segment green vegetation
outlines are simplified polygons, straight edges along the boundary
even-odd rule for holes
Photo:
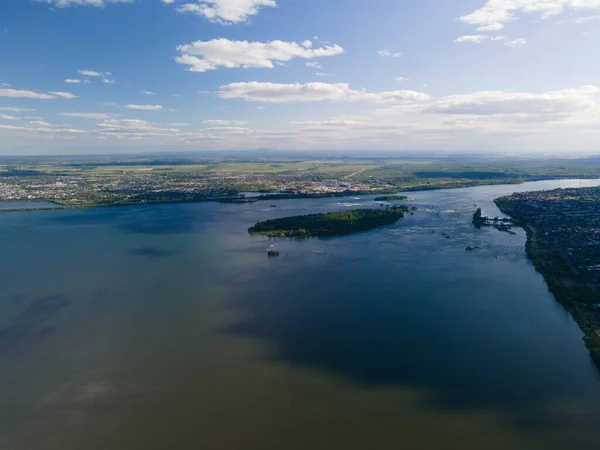
[[[389,195],[387,196],[383,196],[377,197],[373,200],[379,202],[388,201],[404,201],[408,199],[409,198],[405,196],[395,195]]]
[[[363,209],[340,212],[281,218],[258,223],[247,231],[252,235],[263,235],[271,237],[305,237],[318,236],[323,237],[345,235],[373,229],[382,226],[394,224],[409,210],[403,206],[384,209]]]
[[[304,158],[300,158],[297,153],[253,152],[196,154],[183,156],[63,157],[0,157],[0,200],[39,200],[52,201],[63,206],[76,208],[165,202],[220,201],[235,203],[248,203],[265,200],[311,198],[348,195],[391,195],[386,201],[392,201],[393,193],[465,187],[483,185],[517,183],[543,179],[600,177],[600,158],[561,160],[490,159],[467,157],[403,157],[390,154],[363,156],[356,154],[327,157],[303,154]],[[241,196],[242,192],[260,192],[266,195],[252,199]]]
[[[480,228],[485,224],[485,220],[482,216],[482,212],[481,208],[478,208],[474,214],[473,217],[473,223],[475,227],[479,229]]]

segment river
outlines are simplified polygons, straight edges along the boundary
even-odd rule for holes
[[[578,326],[554,299],[524,253],[525,234],[518,228],[514,236],[488,227],[477,231],[470,223],[476,204],[488,217],[500,214],[491,200],[512,192],[574,186],[600,185],[600,180],[570,180],[409,193],[409,204],[419,210],[390,227],[345,237],[303,240],[277,240],[280,258],[268,258],[265,251],[276,241],[248,235],[246,229],[257,221],[284,216],[374,206],[373,197],[285,200],[247,204],[175,204],[77,210],[34,211],[0,214],[0,448],[10,450],[180,450],[429,449],[591,450],[600,448],[600,377],[584,346]]]

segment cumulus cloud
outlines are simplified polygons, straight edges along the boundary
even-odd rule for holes
[[[193,13],[206,18],[211,21],[226,24],[245,22],[252,16],[256,15],[262,7],[277,7],[276,0],[199,0],[194,3],[188,3],[177,7],[177,11],[181,13]]]
[[[456,43],[473,43],[478,44],[485,41],[501,41],[505,42],[505,45],[509,47],[519,47],[526,44],[527,42],[526,38],[521,38],[509,39],[509,37],[504,35],[498,35],[494,36],[486,35],[466,35],[460,37],[455,40]]]
[[[90,83],[90,81],[86,79],[65,79],[65,83],[70,84],[86,84]]]
[[[519,47],[525,45],[527,42],[528,41],[524,38],[516,38],[518,39],[507,40],[505,43],[506,46],[513,47]]]
[[[221,126],[217,127],[212,127],[206,128],[201,131],[212,134],[229,134],[227,135],[236,134],[248,134],[253,132],[253,130],[249,128],[244,127],[228,126]]]
[[[576,113],[583,113],[592,111],[598,107],[600,88],[590,85],[568,89],[538,93],[503,91],[483,91],[470,94],[447,96],[422,108],[422,112],[432,114],[483,116],[505,116],[509,115],[534,116],[541,120],[552,120],[561,119]]]
[[[28,112],[35,111],[35,109],[22,108],[18,107],[0,107],[0,111],[15,112]]]
[[[219,96],[224,99],[242,99],[250,102],[293,103],[327,101],[360,101],[377,103],[411,101],[416,102],[428,100],[429,96],[423,93],[405,90],[399,91],[391,91],[376,93],[370,93],[365,90],[351,89],[348,83],[323,83],[319,82],[302,84],[283,84],[263,82],[242,82],[221,86]]]
[[[79,69],[77,72],[82,75],[90,77],[108,77],[112,74],[109,72],[102,72],[90,70],[85,70]]]
[[[60,113],[59,115],[66,117],[74,118],[91,119],[102,120],[111,118],[112,116],[111,114],[99,113]]]
[[[223,126],[242,125],[249,123],[245,121],[227,120],[214,119],[212,120],[206,120],[202,122],[204,125],[219,126]]]
[[[222,67],[227,68],[274,68],[276,63],[286,62],[296,58],[309,59],[339,55],[345,51],[340,45],[327,46],[320,48],[312,48],[293,42],[276,41],[262,42],[234,41],[224,38],[207,41],[197,41],[193,43],[176,47],[181,54],[175,58],[178,63],[189,66],[188,70],[195,72],[204,72]]]
[[[100,135],[111,135],[117,137],[142,138],[171,136],[175,133],[181,132],[176,128],[161,127],[160,125],[143,120],[135,119],[125,119],[121,120],[113,119],[109,119],[95,125],[98,127]]]
[[[581,17],[574,19],[574,23],[579,24],[584,24],[593,21],[600,20],[600,15],[596,15],[592,16],[589,16]]]
[[[319,62],[315,61],[310,61],[305,63],[305,66],[311,68],[317,68],[317,69],[321,68],[321,66]]]
[[[502,29],[507,22],[518,19],[520,13],[537,13],[544,19],[561,14],[567,10],[579,11],[600,9],[600,0],[489,0],[480,8],[460,18],[462,22],[472,25],[477,26],[478,31],[496,31]]]
[[[485,35],[465,35],[456,39],[455,42],[459,43],[463,43],[467,42],[472,43],[480,43],[486,40],[490,39],[490,37]]]
[[[74,94],[69,92],[64,92],[60,91],[58,92],[51,92],[51,94],[57,97],[68,99],[71,99],[78,98],[78,96]]]
[[[17,98],[40,99],[52,99],[63,98],[70,99],[77,98],[77,96],[71,93],[67,92],[57,92],[43,93],[30,90],[21,90],[9,88],[0,89],[0,97]]]
[[[384,57],[398,58],[402,56],[402,53],[396,52],[392,52],[388,49],[382,49],[384,50],[380,50],[377,52],[379,56]]]
[[[52,6],[60,8],[64,8],[74,6],[83,6],[104,7],[108,4],[115,3],[132,3],[136,0],[35,0],[35,1],[48,4]]]
[[[65,134],[69,135],[72,134],[82,134],[87,132],[85,130],[70,128],[64,126],[56,125],[40,120],[35,120],[27,123],[27,126],[0,125],[0,130],[29,133],[50,134],[56,135]]]
[[[128,109],[135,110],[158,111],[163,111],[164,107],[160,105],[145,105],[130,104],[126,105],[127,110]]]

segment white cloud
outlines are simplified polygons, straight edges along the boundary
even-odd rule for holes
[[[175,133],[181,132],[178,128],[165,128],[153,123],[137,119],[126,119],[122,120],[112,119],[108,119],[96,125],[102,135],[111,135],[117,137],[142,138],[171,136]]]
[[[593,15],[595,16],[590,16],[580,17],[574,20],[574,23],[579,24],[584,24],[589,22],[592,21],[600,20],[600,15]]]
[[[144,90],[140,92],[142,93],[140,94],[147,95],[156,95],[156,93],[151,91]]]
[[[249,128],[244,127],[226,126],[220,126],[218,127],[211,127],[203,129],[200,131],[215,134],[248,134],[253,132],[253,130]]]
[[[52,127],[53,125],[47,122],[37,120],[35,121],[31,121],[27,123],[30,125],[32,125],[40,127]]]
[[[519,47],[525,45],[527,42],[528,41],[524,38],[519,38],[515,39],[509,40],[505,42],[505,45],[511,47]]]
[[[526,38],[521,38],[509,39],[508,36],[502,35],[493,36],[487,35],[466,35],[460,37],[455,40],[456,43],[473,43],[478,44],[485,41],[504,41],[506,46],[513,47],[518,47],[526,44],[527,42]]]
[[[102,77],[104,78],[109,76],[112,74],[109,72],[102,72],[89,70],[85,70],[79,69],[77,72],[82,75],[90,77]]]
[[[504,91],[482,91],[469,94],[448,96],[421,108],[422,112],[432,114],[485,116],[505,116],[510,115],[535,116],[539,119],[552,120],[569,116],[575,113],[589,113],[598,107],[600,88],[593,86],[582,86],[582,87],[539,93]]]
[[[83,130],[54,125],[50,123],[40,120],[36,120],[28,122],[27,126],[16,126],[0,125],[0,130],[11,131],[16,132],[35,133],[59,135],[60,134],[82,134],[87,132]]]
[[[177,49],[181,54],[175,58],[178,63],[190,66],[188,70],[195,72],[204,72],[222,67],[227,68],[273,68],[276,62],[286,62],[296,58],[308,59],[340,55],[345,51],[341,46],[337,45],[314,49],[305,47],[294,42],[275,41],[265,42],[232,41],[222,38],[209,41],[199,41],[186,45],[177,46]]]
[[[544,19],[561,14],[569,9],[582,11],[587,10],[600,9],[600,0],[487,0],[487,2],[480,8],[467,15],[461,17],[462,22],[472,25],[477,26],[478,31],[496,31],[502,29],[507,22],[518,19],[520,13],[537,13]]]
[[[485,35],[465,35],[460,37],[455,40],[456,43],[463,43],[467,42],[472,43],[480,43],[486,40],[490,39],[490,37]]]
[[[65,79],[65,83],[70,84],[86,84],[90,83],[90,81],[86,79]]]
[[[315,61],[310,61],[305,63],[305,66],[311,68],[321,68],[321,66],[319,62]]]
[[[378,50],[377,52],[379,56],[384,57],[398,58],[402,56],[402,53],[396,52],[392,52],[388,49]]]
[[[9,115],[4,114],[0,113],[0,119],[3,120],[20,120],[20,118]]]
[[[0,107],[0,111],[17,112],[28,112],[35,111],[35,109],[22,108],[18,107]]]
[[[17,98],[40,99],[47,99],[66,98],[71,99],[76,97],[74,94],[66,92],[58,92],[42,93],[34,91],[28,90],[20,90],[8,88],[9,89],[3,88],[5,89],[0,89],[0,97]]]
[[[222,120],[216,119],[214,120],[206,120],[202,122],[204,125],[221,126],[244,125],[248,123],[249,122],[244,121],[226,120]]]
[[[404,77],[400,76],[401,77],[397,77],[396,76],[395,81],[399,82],[403,82],[408,81],[408,79]]]
[[[57,97],[68,99],[72,99],[77,98],[79,97],[74,94],[69,92],[64,92],[61,91],[57,92],[51,92],[51,94]]]
[[[35,0],[35,1],[48,4],[52,6],[60,8],[64,8],[72,6],[86,6],[103,7],[111,3],[132,3],[136,0]]]
[[[173,4],[175,0],[160,0],[165,4]]]
[[[198,0],[194,3],[188,3],[177,7],[177,11],[181,13],[193,13],[206,18],[211,21],[227,24],[245,22],[252,16],[256,15],[262,7],[277,7],[276,0]]]
[[[376,93],[369,93],[364,90],[351,89],[348,83],[324,83],[286,84],[255,82],[242,82],[221,86],[219,96],[224,99],[243,99],[250,102],[293,103],[327,101],[360,101],[381,103],[385,102],[408,101],[418,102],[428,100],[429,96],[423,93],[412,91],[391,91]]]
[[[91,119],[101,120],[108,119],[114,117],[110,114],[100,113],[60,113],[59,115],[66,117],[74,118]]]
[[[109,84],[115,84],[116,82],[117,81],[110,79],[106,79],[106,78],[102,80],[104,82],[102,83]]]
[[[491,23],[489,24],[480,26],[476,28],[477,33],[478,32],[485,32],[498,31],[503,29],[504,27],[505,26],[499,23]]]
[[[129,104],[125,106],[127,109],[136,110],[156,111],[160,111],[164,110],[164,107],[160,105],[145,105]]]

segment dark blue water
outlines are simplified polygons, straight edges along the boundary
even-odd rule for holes
[[[438,449],[599,449],[600,380],[581,339],[579,327],[553,298],[524,254],[524,232],[512,235],[492,229],[475,230],[469,222],[477,204],[488,215],[498,215],[492,198],[516,191],[595,184],[600,182],[564,181],[412,193],[410,203],[419,210],[391,227],[341,238],[278,241],[249,236],[245,230],[257,221],[284,216],[378,205],[370,197],[280,201],[247,205],[191,204],[0,214],[0,448],[33,450],[108,449],[326,449],[401,448]],[[267,258],[266,251],[272,245],[282,253],[280,258]]]
[[[37,201],[0,201],[0,211],[4,210],[23,209],[51,208],[57,208],[60,207],[56,204],[51,202]]]

